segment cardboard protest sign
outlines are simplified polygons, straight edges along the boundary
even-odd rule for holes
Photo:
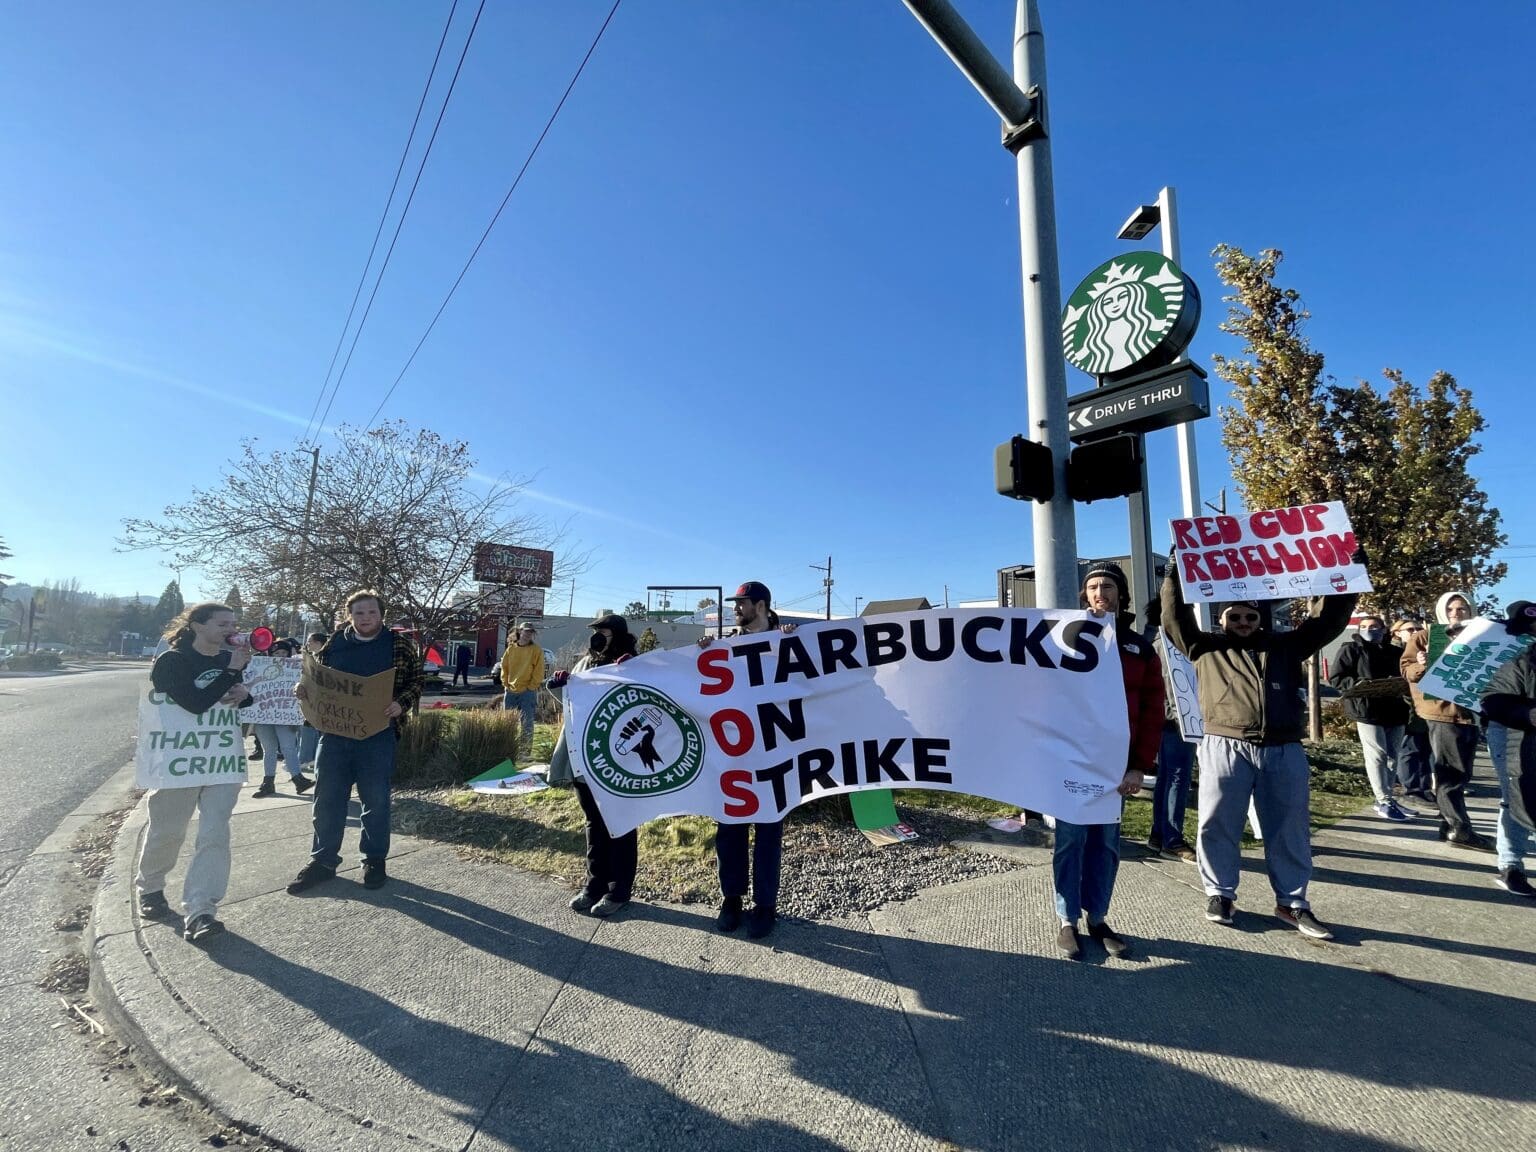
[[[1495,673],[1501,666],[1517,656],[1532,643],[1532,636],[1510,636],[1500,620],[1474,619],[1448,642],[1442,654],[1430,664],[1418,685],[1426,697],[1453,702],[1474,712],[1480,711],[1482,694]]]
[[[736,637],[703,648],[662,651],[573,675],[567,689],[569,748],[574,768],[588,780],[611,833],[617,836],[653,818],[691,812],[729,823],[776,820],[801,803],[823,796],[895,787],[947,790],[984,796],[1079,823],[1112,823],[1121,815],[1120,784],[1128,748],[1127,710],[1113,623],[1077,611],[960,609],[905,612]]]
[[[321,732],[352,739],[364,739],[381,731],[391,723],[384,713],[393,698],[394,672],[392,668],[364,678],[324,666],[310,654],[303,656],[303,668],[300,683],[305,687],[306,697],[301,703],[302,715],[309,724]]]
[[[1372,591],[1365,567],[1350,560],[1358,545],[1347,515],[1340,501],[1240,514],[1175,519],[1171,521],[1180,581],[1187,603],[1239,600],[1265,600]]]
[[[246,723],[297,726],[304,722],[293,688],[299,683],[302,671],[302,657],[253,656],[243,673],[242,682],[252,695],[254,701],[241,715]]]
[[[1198,744],[1204,736],[1203,719],[1198,696],[1198,687],[1194,668],[1187,656],[1174,645],[1167,644],[1161,634],[1157,637],[1156,648],[1161,658],[1167,696],[1175,703],[1181,736],[1184,742]]]
[[[140,701],[138,719],[135,785],[143,789],[193,788],[212,784],[244,782],[247,770],[240,711],[232,706],[217,705],[202,714],[193,714],[173,702],[168,696],[152,689]]]

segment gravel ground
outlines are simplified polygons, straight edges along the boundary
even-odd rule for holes
[[[779,907],[782,915],[812,920],[837,918],[908,899],[925,889],[1017,868],[1010,859],[954,848],[949,841],[986,829],[985,817],[974,811],[927,806],[902,810],[901,815],[921,835],[916,841],[881,847],[873,846],[852,823],[845,804],[825,800],[793,811],[786,821]],[[534,868],[575,887],[582,872],[579,820],[572,801],[562,816],[498,798],[466,810],[449,802],[455,790],[397,791],[395,806],[397,831],[455,845],[466,858]],[[647,901],[714,904],[719,902],[710,824],[701,820],[688,848],[669,847],[664,854],[648,851],[643,836],[634,896]],[[549,825],[535,827],[535,820],[557,821],[565,827],[563,841],[552,835]],[[508,856],[541,840],[542,855],[523,853],[514,863]]]

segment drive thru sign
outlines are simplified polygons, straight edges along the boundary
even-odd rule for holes
[[[1094,440],[1112,434],[1152,431],[1208,416],[1210,410],[1208,389],[1203,371],[1193,364],[1182,363],[1137,377],[1131,381],[1078,394],[1069,398],[1068,426],[1070,438],[1075,442]]]

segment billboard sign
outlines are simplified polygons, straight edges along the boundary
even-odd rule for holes
[[[476,544],[474,555],[474,579],[483,583],[548,588],[553,584],[554,555],[553,551],[486,542]]]

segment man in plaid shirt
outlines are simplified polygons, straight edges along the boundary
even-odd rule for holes
[[[346,603],[350,624],[334,633],[316,657],[323,665],[357,676],[369,676],[394,668],[393,697],[385,712],[391,726],[364,739],[353,739],[323,732],[317,749],[311,860],[288,886],[289,894],[298,894],[334,878],[342,859],[340,854],[350,796],[355,785],[361,805],[361,845],[364,887],[376,890],[387,881],[385,862],[390,846],[390,790],[399,733],[422,693],[423,665],[411,639],[383,627],[383,602],[378,593],[368,588],[354,593]]]

